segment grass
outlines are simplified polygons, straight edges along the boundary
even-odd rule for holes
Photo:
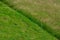
[[[6,5],[4,3],[0,2],[0,40],[58,40],[58,39],[51,35],[46,31],[36,24],[32,22],[26,17],[22,15],[22,14],[17,12]]]
[[[52,34],[60,39],[60,4],[59,6],[60,2],[59,0],[49,0],[51,1],[47,0],[5,0],[7,1],[2,0],[6,3],[11,7],[16,10],[20,12],[22,11],[24,13],[21,13],[30,19],[31,20],[35,22],[33,23],[35,23],[42,27],[42,25],[44,29],[45,29]],[[48,26],[45,26],[46,25]]]

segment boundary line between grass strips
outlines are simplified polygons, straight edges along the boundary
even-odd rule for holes
[[[52,31],[51,33],[52,29],[51,28],[47,28],[48,26],[44,23],[40,21],[36,20],[38,19],[33,19],[33,17],[25,14],[27,12],[22,12],[24,11],[13,9],[20,13],[22,13],[22,15],[23,15],[29,19],[30,20],[32,20],[30,21],[36,24],[40,26],[38,27],[40,27],[46,31],[50,34],[59,39],[60,39],[60,35],[59,37],[58,35],[53,33]]]
[[[48,33],[57,38],[60,39],[59,37],[50,31],[51,29],[52,28],[47,29],[49,28],[45,28],[48,26],[40,21],[35,20],[37,19],[33,19],[33,17],[25,14],[27,12],[23,12],[22,8],[21,10],[17,10],[7,4],[8,3],[2,2],[7,5],[9,6],[7,7],[11,7],[9,8],[13,9],[19,13],[20,13],[24,16],[28,18],[30,20],[32,20],[30,21],[36,24],[42,28],[44,28],[42,29],[48,32]],[[50,30],[49,31],[49,29],[50,29]]]
[[[5,4],[9,7],[17,12],[22,14],[24,16],[30,20],[32,20],[30,21],[36,24],[42,28],[44,30],[50,34],[54,37],[58,39],[60,39],[59,37],[56,36],[58,35],[54,35],[52,32],[48,31],[50,30],[45,28],[48,26],[40,21],[39,23],[35,18],[34,21],[32,16],[25,15],[26,12],[23,12],[23,10],[17,10],[12,8],[14,7],[10,7],[7,3],[3,2]]]

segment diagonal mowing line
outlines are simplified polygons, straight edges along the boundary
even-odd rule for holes
[[[46,24],[40,21],[38,21],[35,19],[31,18],[31,16],[25,15],[25,14],[22,10],[18,10],[14,9],[14,10],[15,10],[20,13],[26,17],[30,20],[32,21],[30,22],[33,22],[38,25],[46,31],[55,37],[59,39],[60,39],[60,36],[59,38],[56,34],[55,36],[50,30],[49,32],[49,29],[51,30],[51,28],[48,28],[50,29],[46,28],[47,27],[48,27]],[[12,10],[13,8],[11,6]]]
[[[20,16],[23,16],[22,18],[24,20],[25,17],[25,22],[29,21],[28,22],[30,22],[31,25],[32,27],[35,26],[35,27],[40,27],[37,24],[35,25],[35,23],[32,22],[28,18],[23,15],[18,13],[17,11],[16,13],[18,13],[19,15],[15,14],[16,15],[20,17]],[[4,10],[4,9],[1,9],[1,7],[0,7],[0,11],[2,11],[1,13],[4,13],[6,11],[6,13],[8,15],[10,14],[10,12],[13,12],[13,15],[12,15],[12,13],[11,14],[12,16],[14,15],[15,12],[14,12],[16,10],[12,11],[13,9],[12,9],[6,5],[8,8],[7,8]],[[1,4],[2,8],[5,8],[5,6],[2,6]],[[7,9],[9,9],[9,8],[11,9],[11,11],[8,10]],[[7,13],[7,11],[9,11],[9,13]],[[40,32],[41,30],[39,30]],[[51,40],[53,40],[52,38]],[[38,28],[41,29],[41,28]],[[21,15],[19,16],[19,15]],[[26,20],[27,19],[27,21]],[[34,25],[32,26],[32,25]],[[45,33],[43,32],[43,33]],[[3,10],[3,11],[2,10]],[[7,10],[7,11],[6,10]],[[36,25],[37,25],[37,26]],[[45,36],[44,36],[45,37]],[[52,36],[53,37],[53,36]]]
[[[43,23],[40,21],[40,22],[35,19],[32,19],[34,18],[27,16],[29,15],[25,15],[26,12],[23,12],[23,10],[19,10],[13,9],[15,10],[20,13],[22,14],[33,22],[37,24],[43,28],[45,30],[52,35],[58,38],[58,39],[60,38],[55,35],[50,31],[48,31],[50,30],[46,28],[47,26],[47,25]],[[14,9],[13,8],[9,6],[10,8]],[[8,5],[9,4],[5,3],[6,4]]]
[[[22,14],[33,22],[37,24],[42,27],[42,28],[48,32],[52,35],[56,37],[54,34],[52,34],[48,29],[44,28],[48,26],[47,25],[41,22],[36,21],[36,19],[32,20],[34,19],[24,14],[23,10],[18,11],[19,10],[13,9],[15,10],[18,12]],[[10,7],[10,8],[14,9],[11,7]],[[58,36],[57,38],[59,39]]]
[[[28,18],[33,22],[37,24],[42,27],[42,28],[48,32],[52,35],[58,38],[58,39],[60,38],[55,35],[50,31],[49,30],[49,29],[44,28],[48,26],[47,25],[41,22],[38,22],[36,19],[32,20],[34,19],[29,16],[24,14],[26,13],[23,12],[23,10],[19,10],[13,9],[15,10],[20,13],[21,13]],[[11,7],[10,7],[10,8],[14,9]]]

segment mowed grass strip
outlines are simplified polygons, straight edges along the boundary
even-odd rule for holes
[[[49,31],[51,34],[53,34],[54,36],[57,36],[60,39],[60,1],[59,0],[6,0],[6,1],[3,0],[6,3],[9,4],[10,7],[14,8],[14,9],[18,10],[20,12],[22,11],[22,14],[26,15],[27,17],[29,17],[32,21],[36,22],[38,25],[41,25],[41,28],[43,26],[43,28],[45,28],[47,31]],[[44,26],[44,24],[48,26]],[[42,21],[42,24],[41,24]],[[45,23],[43,24],[43,23]],[[24,12],[23,11],[24,11]],[[43,25],[42,24],[43,24]]]
[[[41,28],[36,24],[32,22],[27,18],[20,13],[19,13],[14,10],[10,8],[6,5],[4,3],[0,2],[0,40],[58,40],[58,39],[54,37],[47,32]]]

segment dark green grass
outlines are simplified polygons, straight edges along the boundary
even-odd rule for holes
[[[47,32],[41,28],[36,24],[32,22],[27,18],[20,13],[19,13],[14,10],[10,8],[6,5],[1,2],[0,3],[0,40],[59,40],[57,39],[53,36],[51,35]]]

